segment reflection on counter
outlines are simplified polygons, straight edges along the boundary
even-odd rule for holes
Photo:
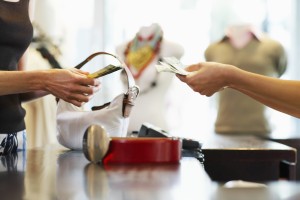
[[[78,199],[82,200],[89,199],[152,199],[185,199],[187,196],[185,191],[189,191],[188,195],[192,199],[198,196],[208,196],[210,192],[206,192],[211,183],[209,178],[204,171],[202,165],[198,160],[191,158],[183,158],[180,163],[172,164],[152,164],[104,165],[91,163],[86,159],[81,151],[40,150],[29,150],[26,152],[8,157],[1,157],[0,187],[1,199],[28,199],[32,200],[39,199],[47,200],[54,199]]]
[[[5,156],[0,156],[0,189],[1,199],[7,199],[11,200],[16,199],[22,199],[22,197],[24,193],[24,183],[25,171],[24,173],[25,167],[25,157],[23,152],[19,152],[17,153]],[[14,186],[12,187],[6,187],[8,186]]]
[[[240,184],[230,184],[230,185],[219,182],[212,182],[205,172],[201,163],[197,159],[184,157],[176,164],[150,164],[104,165],[91,163],[86,159],[81,151],[39,150],[28,150],[26,154],[23,152],[6,157],[0,157],[0,184],[1,200],[18,200],[22,199],[35,200],[85,200],[89,199],[112,200],[181,200],[185,199],[192,200],[238,200],[242,199],[269,200],[294,200],[300,198],[299,183],[290,181],[280,181],[264,183],[264,187],[254,187],[250,183],[240,185],[241,181],[235,182]]]

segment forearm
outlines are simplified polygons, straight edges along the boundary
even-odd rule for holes
[[[227,80],[231,80],[229,83],[229,87],[237,90],[251,97],[272,108],[277,110],[294,116],[300,118],[300,91],[299,93],[300,85],[300,81],[283,80],[275,78],[268,77],[244,71],[237,69],[233,69],[233,72],[228,76],[231,77]]]
[[[35,91],[40,90],[44,90],[44,86],[43,82],[45,78],[47,72],[45,71],[0,71],[0,95],[5,95],[19,93],[23,93]],[[43,72],[45,73],[40,73]]]
[[[242,93],[249,95],[247,96],[249,96],[274,109],[290,115],[295,117],[300,118],[300,112],[299,108],[295,108],[294,106],[284,103],[280,101],[269,99],[266,98],[261,96],[254,93],[250,93],[246,91]]]

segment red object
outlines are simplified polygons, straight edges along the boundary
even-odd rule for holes
[[[147,163],[179,163],[181,156],[181,152],[182,144],[180,138],[147,138],[113,138],[110,142],[108,152],[102,160],[102,164],[124,164]]]

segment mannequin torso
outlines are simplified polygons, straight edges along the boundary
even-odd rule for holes
[[[277,41],[265,36],[259,35],[251,30],[249,26],[239,27],[230,27],[226,35],[222,40],[215,42],[208,46],[205,52],[205,57],[207,61],[217,62],[234,65],[244,70],[268,76],[277,77],[281,76],[285,70],[287,65],[287,58],[283,46]],[[219,133],[252,134],[264,134],[268,133],[272,130],[270,126],[265,106],[249,97],[228,88],[218,94],[218,109],[217,118],[215,124],[215,131]]]
[[[235,25],[229,26],[227,30],[227,34],[226,34],[229,39],[230,42],[235,48],[240,49],[246,46],[253,38],[254,37],[252,28],[250,25],[246,24],[244,25]]]
[[[166,130],[168,127],[165,118],[165,114],[167,103],[167,98],[168,90],[173,79],[174,75],[169,73],[157,73],[155,66],[161,58],[166,57],[173,56],[179,59],[181,58],[184,52],[183,48],[179,44],[163,39],[161,31],[157,24],[153,24],[148,27],[141,27],[136,36],[135,39],[139,38],[146,39],[155,39],[154,33],[155,31],[162,37],[155,42],[160,42],[157,47],[154,42],[148,41],[154,48],[154,52],[152,56],[148,56],[140,62],[141,65],[137,67],[133,67],[131,63],[128,60],[128,45],[133,41],[126,42],[116,47],[117,54],[121,59],[126,60],[127,58],[127,65],[131,70],[137,84],[140,88],[140,94],[135,102],[135,105],[132,111],[129,124],[128,133],[139,130],[143,122],[147,122]],[[135,47],[143,47],[146,43],[144,40],[140,44],[136,44]],[[146,60],[148,61],[143,63]]]

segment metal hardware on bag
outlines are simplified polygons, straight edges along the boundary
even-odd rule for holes
[[[123,113],[123,117],[128,117],[130,114],[131,110],[134,105],[134,102],[139,93],[139,91],[138,87],[134,86],[129,89],[128,93],[124,95],[123,103],[123,107],[122,109]]]

